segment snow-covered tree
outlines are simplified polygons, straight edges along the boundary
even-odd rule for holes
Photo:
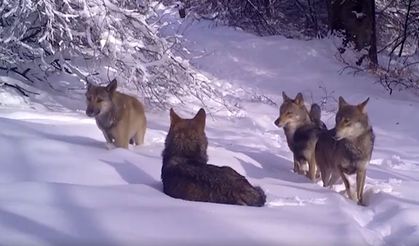
[[[377,72],[380,78],[380,82],[391,92],[396,89],[419,88],[419,2],[412,0],[377,0],[377,40],[380,54],[383,59],[381,63],[381,68]]]
[[[180,57],[174,55],[171,49],[173,42],[158,36],[158,30],[153,25],[152,21],[159,18],[153,8],[158,4],[154,2],[135,0],[1,0],[0,5],[0,69],[20,74],[33,83],[54,83],[48,80],[51,75],[59,73],[71,74],[85,81],[100,83],[106,83],[116,76],[128,88],[138,90],[148,103],[161,107],[167,106],[171,103],[181,102],[186,98],[192,98],[201,102],[206,105],[212,104],[231,108],[229,103],[224,100],[223,94],[219,88],[210,82],[208,78],[196,72],[188,62]]]
[[[229,1],[213,0],[183,0],[179,1],[169,0],[164,0],[165,4],[175,2],[188,13],[192,13],[199,18],[211,19],[221,23],[242,28],[260,35],[281,35],[294,38],[309,38],[322,36],[326,34],[328,29],[341,29],[347,32],[343,44],[345,48],[338,46],[339,52],[350,49],[346,57],[337,55],[343,63],[357,71],[369,71],[375,73],[380,81],[391,93],[394,88],[419,88],[419,70],[417,66],[419,62],[419,2],[412,0],[326,0],[233,0]],[[337,28],[332,27],[335,17],[346,24]],[[339,11],[331,11],[331,5],[337,6]],[[350,38],[356,33],[357,39]],[[343,37],[339,32],[336,36]]]
[[[327,31],[327,12],[324,0],[233,0],[229,1],[215,0],[184,0],[179,2],[189,12],[196,13],[202,18],[207,18],[214,19],[228,25],[235,26],[262,35],[276,35],[280,34],[285,36],[302,38],[313,37],[324,35]],[[169,0],[165,0],[164,3],[172,3],[177,1]]]

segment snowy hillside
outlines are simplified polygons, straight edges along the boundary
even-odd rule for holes
[[[0,89],[0,240],[2,245],[329,245],[419,245],[419,132],[417,128],[419,121],[419,98],[404,92],[389,96],[370,76],[340,73],[342,66],[334,59],[335,49],[332,40],[299,41],[278,37],[261,38],[232,28],[214,26],[208,22],[195,22],[182,25],[173,23],[167,26],[163,36],[182,29],[184,43],[191,52],[191,61],[203,73],[219,83],[231,83],[231,92],[240,96],[240,87],[271,97],[279,106],[282,90],[291,96],[301,91],[308,102],[324,102],[325,113],[321,116],[329,127],[333,125],[337,96],[343,96],[349,103],[357,103],[369,96],[368,112],[376,134],[376,144],[367,174],[366,189],[366,207],[358,206],[344,196],[343,185],[328,189],[292,172],[292,155],[287,146],[283,131],[272,124],[278,115],[278,107],[247,100],[242,100],[243,117],[229,117],[226,112],[219,112],[208,118],[206,131],[209,141],[209,153],[210,163],[230,166],[266,191],[268,201],[266,207],[256,208],[184,201],[171,198],[163,194],[160,179],[161,153],[169,124],[169,112],[149,112],[145,145],[128,150],[118,149],[106,150],[104,138],[93,120],[84,116],[82,98],[55,100],[54,108],[47,105],[56,97],[40,96],[31,101],[20,97],[12,90]],[[186,118],[193,116],[198,105],[180,106],[176,109]],[[77,107],[70,110],[66,106],[71,99]],[[2,75],[2,82],[16,81]]]

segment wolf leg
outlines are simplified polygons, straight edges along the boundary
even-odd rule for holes
[[[316,164],[315,155],[313,154],[308,162],[309,168],[308,172],[307,173],[307,177],[314,182],[316,177],[316,166],[317,166]]]
[[[362,205],[363,206],[365,205],[363,199],[363,194],[365,181],[366,175],[366,170],[364,169],[359,169],[357,172],[356,180],[357,186],[357,191],[358,205]]]
[[[123,148],[128,149],[129,142],[129,138],[128,134],[127,129],[122,128],[124,127],[119,126],[119,127],[115,129],[116,134],[113,134],[115,139],[115,143],[116,147],[120,147]]]
[[[119,147],[123,148],[128,149],[129,142],[128,137],[124,136],[118,136],[120,137],[116,138],[115,144],[118,148]]]
[[[113,139],[110,133],[109,134],[106,130],[102,130],[102,132],[104,136],[107,143],[112,143],[113,141]]]
[[[330,177],[329,182],[327,186],[330,187],[332,187],[338,180],[340,176],[338,172],[336,171],[331,171],[331,179]]]
[[[105,138],[106,142],[106,148],[110,150],[115,148],[115,146],[113,142],[114,139],[113,139],[112,135],[105,130],[102,130],[102,132]]]
[[[350,184],[342,169],[342,167],[339,167],[339,172],[342,179],[344,183],[347,194],[349,199],[352,199],[352,195],[350,189]]]
[[[144,142],[145,133],[146,129],[145,127],[138,129],[134,137],[135,143],[137,145],[142,145]]]
[[[304,161],[300,161],[294,154],[294,169],[293,169],[295,173],[297,173],[304,176],[305,172],[303,169]]]
[[[317,168],[320,172],[320,175],[323,183],[323,187],[327,187],[329,183],[330,175],[330,171],[327,167],[328,161],[330,161],[326,159],[323,153],[321,143],[320,145],[318,141],[315,148],[314,156],[316,161]]]
[[[323,183],[323,187],[328,187],[330,179],[330,173],[328,169],[323,167],[324,168],[321,168],[319,167],[321,175],[321,178]]]
[[[300,165],[295,156],[294,157],[294,167],[293,171],[296,173],[299,173],[300,168],[299,167]]]

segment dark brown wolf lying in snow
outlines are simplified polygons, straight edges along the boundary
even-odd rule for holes
[[[165,148],[162,154],[163,162],[161,173],[164,193],[172,197],[186,200],[240,205],[255,206],[263,206],[267,200],[264,191],[259,187],[255,187],[250,184],[247,179],[228,166],[217,166],[208,164],[207,149],[208,144],[205,131],[206,112],[201,108],[194,118],[190,119],[181,119],[171,108],[170,113],[171,125],[165,143]]]

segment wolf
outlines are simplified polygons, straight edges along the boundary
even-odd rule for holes
[[[206,114],[205,110],[201,108],[193,119],[183,119],[177,115],[173,109],[170,109],[170,127],[165,142],[165,147],[162,153],[162,160],[161,177],[163,184],[163,192],[172,197],[186,200],[239,205],[255,206],[259,207],[264,205],[266,201],[266,196],[263,190],[259,187],[255,187],[250,184],[247,179],[228,166],[216,166],[211,164],[207,164],[208,159],[207,152],[208,141],[205,132]]]
[[[107,86],[97,86],[87,82],[87,90],[85,94],[87,103],[86,115],[90,117],[94,117],[97,125],[102,132],[106,140],[107,144],[123,148],[128,148],[129,143],[140,145],[144,143],[144,139],[147,123],[143,104],[133,97],[116,91],[117,85],[117,80],[113,79]]]
[[[282,92],[283,102],[280,107],[279,116],[274,122],[275,125],[283,128],[287,141],[288,146],[293,153],[294,165],[294,172],[304,174],[302,167],[305,163],[308,163],[309,169],[305,175],[313,181],[316,179],[316,165],[314,153],[316,143],[321,130],[326,129],[326,125],[321,120],[321,110],[319,105],[313,104],[309,112],[304,104],[304,99],[302,94],[298,93],[294,100],[288,97],[285,92]]]
[[[339,97],[338,110],[335,119],[335,128],[322,132],[319,137],[315,150],[315,154],[316,162],[320,170],[324,186],[331,186],[341,177],[344,183],[348,197],[358,201],[358,205],[365,205],[363,197],[367,166],[371,158],[375,140],[375,136],[366,111],[366,106],[370,98],[357,105],[348,104],[343,97]],[[356,198],[353,198],[350,188],[350,184],[346,176],[356,174]]]

